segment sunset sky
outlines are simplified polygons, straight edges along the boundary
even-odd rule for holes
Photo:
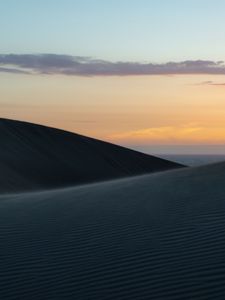
[[[225,8],[225,1],[221,0],[168,0],[162,1],[140,0],[116,0],[112,1],[98,0],[38,0],[9,0],[0,2],[1,17],[0,22],[1,43],[0,48],[0,116],[39,123],[61,128],[112,142],[146,151],[157,153],[225,153],[225,38],[224,34],[225,22],[224,14]]]

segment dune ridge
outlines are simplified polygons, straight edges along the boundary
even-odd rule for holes
[[[2,170],[0,174],[0,193],[5,192],[14,192],[40,189],[45,189],[68,186],[111,179],[116,178],[130,176],[176,168],[183,167],[182,165],[148,155],[122,147],[62,130],[25,122],[6,119],[0,119],[0,166]]]

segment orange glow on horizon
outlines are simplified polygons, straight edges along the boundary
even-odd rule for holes
[[[111,142],[119,143],[123,142],[127,143],[136,144],[157,144],[155,145],[164,144],[170,145],[191,144],[220,144],[225,144],[225,127],[219,128],[206,128],[198,126],[199,125],[190,124],[178,127],[166,127],[150,128],[116,134],[110,136],[106,139],[113,141]]]
[[[225,82],[224,76],[188,75],[184,76],[145,76],[119,77],[103,77],[91,78],[60,76],[18,76],[9,74],[1,75],[0,86],[0,99],[3,99],[0,108],[1,117],[23,120],[60,128],[105,140],[117,143],[156,144],[225,144],[225,86],[207,85],[206,82]]]

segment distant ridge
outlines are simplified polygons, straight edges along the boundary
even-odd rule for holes
[[[0,177],[0,192],[14,192],[38,189],[44,189],[68,186],[117,178],[131,176],[148,173],[183,167],[182,165],[135,151],[122,147],[98,140],[62,130],[25,122],[7,119],[0,119],[0,166],[1,170]]]

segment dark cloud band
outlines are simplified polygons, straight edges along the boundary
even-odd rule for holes
[[[7,55],[0,54],[0,72],[20,73],[31,74],[61,74],[79,76],[121,76],[144,75],[166,75],[189,74],[212,74],[225,75],[225,65],[223,61],[190,60],[179,62],[169,62],[161,64],[132,62],[113,62],[102,60],[98,60],[87,57],[52,54],[5,54]]]

